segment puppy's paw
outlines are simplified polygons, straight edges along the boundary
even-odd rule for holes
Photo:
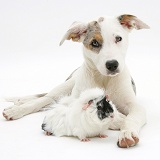
[[[139,141],[138,134],[136,132],[130,131],[124,130],[126,131],[121,131],[119,137],[117,144],[120,148],[128,148],[136,145]]]
[[[4,117],[8,120],[15,120],[20,118],[24,116],[24,109],[17,105],[12,105],[14,106],[9,107],[5,109],[4,109],[3,113],[2,113]]]

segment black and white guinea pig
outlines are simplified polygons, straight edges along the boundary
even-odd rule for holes
[[[108,137],[103,133],[105,133],[111,124],[116,122],[119,125],[121,125],[123,121],[124,117],[119,113],[114,105],[111,101],[110,102],[107,95],[106,95],[104,90],[99,88],[91,88],[93,89],[88,89],[82,92],[79,98],[74,98],[71,96],[67,96],[61,99],[58,104],[54,104],[52,110],[48,113],[44,119],[42,126],[42,128],[46,133],[47,135],[64,136],[73,136],[77,137],[82,141],[89,141],[89,138],[92,137],[98,136],[102,138]]]

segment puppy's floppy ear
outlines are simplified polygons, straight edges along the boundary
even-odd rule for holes
[[[118,19],[120,23],[123,27],[129,29],[127,30],[132,30],[134,28],[138,30],[141,29],[149,29],[150,27],[146,24],[140,20],[135,16],[134,15],[130,15],[124,14],[125,15],[120,15],[118,18]]]
[[[69,40],[72,39],[74,41],[78,42],[82,42],[85,34],[86,34],[88,26],[87,24],[80,22],[74,22],[69,29],[62,39],[60,43],[61,46],[65,40]]]

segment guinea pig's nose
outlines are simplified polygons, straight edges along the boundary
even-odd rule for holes
[[[114,111],[111,105],[107,108],[108,113],[112,114]]]

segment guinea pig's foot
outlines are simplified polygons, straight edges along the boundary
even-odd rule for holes
[[[100,134],[99,137],[100,138],[107,138],[108,136],[104,134]]]
[[[80,140],[83,142],[89,142],[91,140],[89,138],[85,138]]]
[[[49,136],[53,134],[52,133],[47,131],[45,131],[45,135]]]

